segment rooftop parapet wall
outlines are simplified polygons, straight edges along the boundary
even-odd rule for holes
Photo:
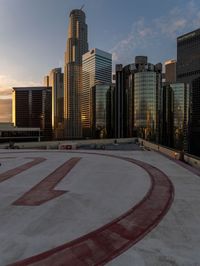
[[[169,156],[169,157],[174,159],[183,161],[187,163],[192,166],[199,168],[200,168],[200,158],[189,154],[183,154],[183,152],[181,151],[176,150],[165,147],[158,144],[152,143],[142,139],[139,139],[140,146],[141,145],[145,146],[143,147],[145,148],[160,152],[165,155]]]

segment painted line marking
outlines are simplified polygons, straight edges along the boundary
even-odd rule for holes
[[[57,184],[65,177],[80,160],[82,158],[78,157],[76,158],[72,158],[63,164],[59,167],[53,172],[46,177],[39,183],[21,197],[15,201],[12,205],[25,206],[38,206],[47,202],[57,197],[58,197],[67,192],[67,191],[60,190],[56,190],[54,189]]]
[[[62,265],[93,266],[104,265],[127,250],[141,239],[153,229],[162,219],[169,209],[173,201],[174,195],[174,189],[172,184],[168,177],[163,172],[149,164],[133,159],[110,155],[104,154],[99,154],[97,155],[111,157],[124,160],[137,165],[144,169],[149,175],[151,179],[151,187],[143,199],[135,206],[127,212],[113,221],[96,230],[77,239],[62,245],[40,254],[9,265],[12,266],[24,266],[28,265],[37,266],[46,266],[51,265],[58,266]],[[94,153],[85,153],[89,155]]]
[[[16,159],[16,157],[0,157],[0,161],[2,159]]]
[[[37,165],[45,161],[47,159],[43,158],[37,157],[35,158],[25,158],[28,159],[33,159],[32,161],[24,164],[15,168],[9,170],[5,172],[0,174],[0,183],[13,177],[16,175],[21,173],[36,165]]]

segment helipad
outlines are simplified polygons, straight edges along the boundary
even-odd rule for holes
[[[81,265],[115,265],[119,266],[134,265],[138,266],[149,265],[155,266],[166,265],[200,265],[200,239],[199,228],[200,218],[199,214],[200,204],[200,177],[196,175],[172,161],[155,152],[145,151],[73,151],[69,152],[61,151],[2,151],[0,155],[1,166],[0,171],[0,218],[1,222],[0,233],[0,265]]]

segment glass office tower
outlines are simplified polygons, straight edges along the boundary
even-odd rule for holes
[[[90,137],[93,135],[92,128],[93,115],[92,106],[92,87],[97,84],[104,83],[111,85],[112,79],[112,55],[104,51],[94,48],[88,52],[83,55],[82,64],[83,87],[81,98],[81,109],[82,127],[83,137]]]
[[[155,65],[148,63],[148,58],[145,56],[136,56],[135,63],[126,66],[118,65],[116,67],[116,78],[115,101],[116,108],[115,109],[115,137],[131,137],[138,136],[148,140],[159,141],[159,129],[160,98],[162,79],[162,64],[157,64]]]
[[[158,127],[158,119],[157,115],[158,107],[158,95],[157,89],[158,91],[157,83],[156,72],[152,71],[143,72],[135,73],[134,88],[134,126],[137,130],[140,136],[145,139],[151,140],[155,140]]]
[[[93,87],[92,90],[92,119],[93,137],[98,138],[107,138],[112,137],[113,131],[113,123],[112,125],[113,117],[113,93],[114,89],[112,85],[108,84],[105,84],[101,83],[103,84],[98,84]]]
[[[88,51],[87,30],[87,26],[86,21],[85,14],[82,10],[76,9],[71,11],[70,16],[68,31],[67,48],[66,46],[65,59],[64,84],[64,114],[65,134],[65,138],[70,139],[82,138],[81,115],[81,104],[82,82],[82,55]]]
[[[173,133],[174,137],[174,147],[180,150],[183,150],[188,151],[188,131],[189,111],[189,86],[188,84],[180,83],[169,84],[173,91],[173,96],[174,104],[173,102],[174,108],[174,129]]]
[[[200,29],[187,33],[177,38],[177,81],[180,82],[189,83],[190,87],[190,106],[189,129],[189,153],[200,156],[200,96]]]
[[[161,118],[161,144],[170,147],[175,148],[181,150],[188,151],[188,131],[189,109],[189,85],[184,83],[168,83],[163,85],[162,92],[162,109],[161,113],[162,117]]]

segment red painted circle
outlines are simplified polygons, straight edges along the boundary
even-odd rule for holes
[[[149,175],[151,179],[151,187],[146,195],[138,204],[118,218],[98,229],[77,239],[40,254],[9,265],[12,266],[18,266],[33,265],[37,266],[52,265],[75,265],[79,266],[86,265],[103,265],[118,256],[132,246],[141,239],[157,225],[168,211],[173,201],[174,191],[173,185],[167,176],[157,168],[149,164],[134,159],[111,155],[94,153],[78,152],[69,152],[72,153],[77,153],[92,154],[111,157],[118,159],[124,160],[137,165],[144,169]]]

